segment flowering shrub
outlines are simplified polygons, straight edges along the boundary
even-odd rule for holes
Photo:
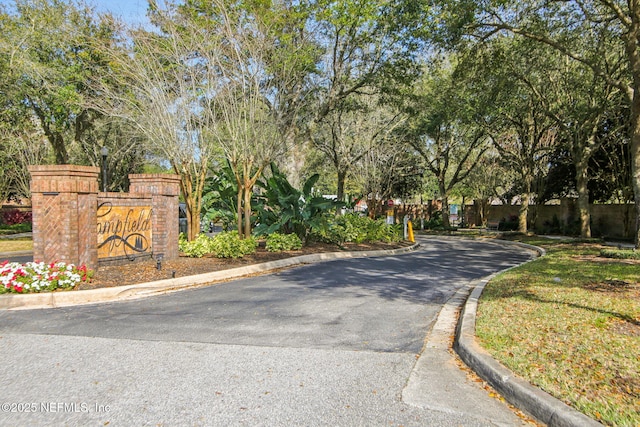
[[[21,211],[17,209],[11,209],[13,210],[4,211],[2,214],[2,223],[7,225],[11,225],[27,223],[32,223],[32,211]]]
[[[33,293],[63,289],[69,289],[74,287],[81,282],[89,282],[93,274],[87,267],[83,265],[79,267],[61,262],[46,264],[43,262],[30,262],[25,264],[15,263],[10,263],[6,261],[0,264],[0,294],[5,293]]]

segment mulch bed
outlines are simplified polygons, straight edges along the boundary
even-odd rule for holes
[[[134,284],[166,279],[174,277],[181,277],[217,271],[309,254],[328,252],[376,250],[387,250],[411,246],[409,242],[389,243],[378,242],[363,244],[346,244],[341,247],[334,245],[317,243],[303,247],[300,251],[268,252],[263,247],[259,247],[255,254],[236,259],[222,259],[211,256],[200,258],[181,257],[175,260],[163,261],[159,271],[155,260],[134,261],[119,265],[101,266],[97,269],[91,282],[80,285],[77,289],[94,289]]]

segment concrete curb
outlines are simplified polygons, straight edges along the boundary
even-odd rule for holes
[[[298,265],[339,259],[387,256],[405,253],[415,250],[420,244],[415,244],[408,247],[389,250],[319,253],[306,255],[214,272],[138,284],[89,290],[52,292],[28,294],[10,294],[0,295],[0,310],[36,309],[60,307],[135,299],[211,284],[252,274],[266,273],[273,270]]]
[[[4,260],[6,258],[17,257],[33,255],[33,251],[29,250],[25,251],[20,251],[4,252],[0,252],[0,260]]]
[[[24,232],[26,233],[21,233],[2,235],[0,236],[0,240],[9,240],[25,238],[31,238],[32,236],[32,232]]]
[[[550,427],[577,427],[602,426],[602,424],[574,409],[549,394],[518,377],[496,360],[475,341],[475,329],[478,301],[486,285],[497,273],[476,282],[471,293],[463,307],[458,323],[454,343],[454,349],[464,362],[468,366],[497,391],[509,402]],[[520,246],[537,251],[541,257],[546,254],[544,249],[516,242],[500,241],[502,243]]]

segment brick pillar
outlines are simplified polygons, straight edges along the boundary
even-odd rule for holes
[[[79,265],[85,264],[89,268],[94,269],[98,268],[97,247],[97,200],[99,167],[68,165],[39,165],[30,167],[33,216],[33,234],[34,260],[47,262],[62,261]]]
[[[152,234],[153,250],[154,257],[166,260],[178,258],[179,254],[178,242],[179,230],[179,221],[178,217],[179,211],[180,177],[176,175],[162,174],[129,174],[130,194],[149,194],[152,198],[152,224],[153,230]]]

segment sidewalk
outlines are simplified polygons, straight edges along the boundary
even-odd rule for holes
[[[24,232],[26,233],[21,233],[4,235],[0,235],[0,240],[10,240],[24,238],[31,238],[32,236],[32,232]]]
[[[608,246],[617,247],[621,249],[633,249],[635,244],[627,242],[621,242],[605,241],[604,244]],[[553,240],[578,240],[581,238],[574,238],[566,236],[558,235],[542,235],[538,236],[541,237]]]

